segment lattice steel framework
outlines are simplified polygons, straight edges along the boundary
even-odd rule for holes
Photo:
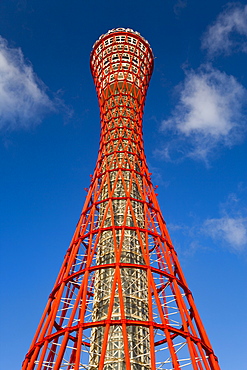
[[[153,54],[148,42],[133,30],[118,28],[108,32],[95,43],[91,56],[91,68],[98,96],[101,116],[101,137],[98,158],[84,206],[72,240],[29,351],[23,363],[23,370],[77,370],[81,369],[118,370],[175,370],[183,368],[197,370],[219,370],[219,366],[199,316],[190,291],[185,280],[158,204],[145,159],[142,135],[142,114],[147,90],[153,67]]]

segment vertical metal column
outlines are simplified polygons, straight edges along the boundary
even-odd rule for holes
[[[121,313],[119,289],[116,289],[113,310],[111,317],[112,321],[123,319],[148,321],[147,272],[134,265],[144,265],[144,262],[136,231],[132,229],[135,225],[129,208],[125,217],[128,199],[134,211],[134,217],[137,221],[138,227],[144,229],[144,209],[139,189],[143,194],[143,186],[141,176],[137,175],[139,190],[136,184],[131,184],[131,172],[134,166],[136,171],[140,171],[137,158],[141,159],[134,142],[127,153],[123,153],[124,146],[128,144],[126,129],[130,132],[138,126],[138,122],[134,117],[139,109],[140,103],[132,95],[128,95],[120,89],[108,97],[108,103],[112,108],[112,118],[108,120],[104,119],[104,132],[107,136],[114,127],[114,144],[111,140],[106,143],[105,149],[106,153],[102,170],[109,172],[109,182],[102,187],[101,194],[101,203],[99,207],[99,223],[101,223],[104,216],[106,214],[104,225],[108,230],[101,233],[97,254],[97,265],[112,264],[116,263],[116,257],[114,245],[121,246],[121,252],[119,262],[132,265],[132,267],[121,268],[120,272],[121,276],[122,293],[124,313]],[[127,326],[127,332],[130,351],[129,355],[132,369],[141,370],[150,369],[150,353],[149,332],[147,328],[139,326]],[[113,267],[95,271],[93,321],[106,320],[112,291],[112,284],[114,277],[115,269]],[[124,340],[121,326],[112,326],[109,332],[108,341],[104,364],[104,370],[119,370],[125,368]],[[90,369],[98,369],[104,333],[100,326],[92,329],[90,356]],[[106,209],[109,202],[111,198],[114,217]],[[122,117],[121,112],[128,109],[128,118]],[[118,228],[115,232],[115,242],[114,240],[112,228]],[[120,169],[123,177],[118,177]],[[111,160],[115,152],[115,161]],[[143,236],[143,243],[146,243]],[[124,227],[123,231],[119,228]]]

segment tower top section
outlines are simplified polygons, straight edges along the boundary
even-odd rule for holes
[[[106,99],[111,94],[115,94],[116,89],[130,93],[132,95],[141,95],[145,98],[146,92],[151,76],[153,69],[153,61],[154,59],[152,50],[148,42],[138,33],[129,28],[115,28],[100,36],[93,46],[90,61],[90,65],[98,96],[101,101]]]
[[[101,35],[98,40],[94,43],[93,48],[94,48],[97,43],[103,38],[107,36],[112,34],[113,33],[131,33],[137,36],[143,40],[150,48],[152,52],[152,50],[149,43],[139,32],[135,31],[130,28],[114,28],[110,30],[109,29],[107,33]]]

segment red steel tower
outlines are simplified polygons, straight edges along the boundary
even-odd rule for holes
[[[179,370],[220,370],[219,366],[198,313],[191,293],[185,280],[158,204],[145,159],[142,134],[142,117],[146,94],[153,67],[153,54],[148,42],[138,33],[130,29],[116,28],[102,35],[94,45],[91,55],[91,68],[99,101],[101,121],[101,134],[98,158],[84,206],[72,240],[30,348],[23,363],[22,370],[77,370],[81,369],[96,370]]]

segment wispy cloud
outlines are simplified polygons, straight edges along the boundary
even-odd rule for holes
[[[247,52],[247,6],[239,3],[229,3],[225,10],[221,13],[219,15],[215,22],[210,26],[203,36],[202,41],[202,48],[207,50],[207,51],[210,56],[214,56],[220,53],[228,55],[234,51],[238,51]]]
[[[40,123],[45,114],[51,111],[55,110],[55,105],[46,93],[46,87],[36,76],[30,63],[25,61],[22,51],[19,49],[9,47],[6,40],[0,36],[0,130],[13,130],[32,127]]]
[[[225,202],[219,204],[219,212],[216,217],[209,217],[205,219],[201,219],[198,215],[190,214],[186,215],[186,224],[168,224],[168,227],[175,240],[183,240],[181,251],[184,255],[194,253],[198,250],[204,250],[213,251],[215,247],[228,249],[231,252],[245,254],[247,250],[247,227],[246,188],[243,183],[240,183],[236,192],[237,193],[230,193]]]
[[[183,156],[188,156],[206,161],[215,148],[219,145],[231,146],[239,141],[245,129],[246,118],[242,110],[246,101],[247,92],[241,84],[237,81],[235,77],[228,75],[214,68],[209,64],[204,64],[196,71],[194,70],[186,71],[186,76],[184,81],[179,88],[179,101],[173,112],[171,118],[163,121],[161,128],[164,132],[168,130],[175,135],[172,141],[162,149],[161,154],[167,159],[171,158],[172,152],[175,148],[180,150]],[[186,148],[184,141],[186,138]]]
[[[181,13],[181,10],[187,7],[187,0],[177,0],[173,8],[174,12],[177,16]]]
[[[244,217],[232,217],[225,215],[224,217],[218,218],[207,219],[204,223],[203,228],[205,232],[215,240],[221,240],[221,244],[222,243],[226,242],[233,250],[241,252],[246,248],[247,244],[247,217],[243,218]]]
[[[228,247],[233,251],[239,252],[243,252],[247,247],[247,219],[246,208],[244,207],[245,201],[246,189],[241,182],[238,187],[237,193],[230,193],[227,198],[225,202],[220,204],[219,211],[220,217],[214,218],[209,218],[205,220],[202,227],[202,231],[213,239],[221,245]]]

